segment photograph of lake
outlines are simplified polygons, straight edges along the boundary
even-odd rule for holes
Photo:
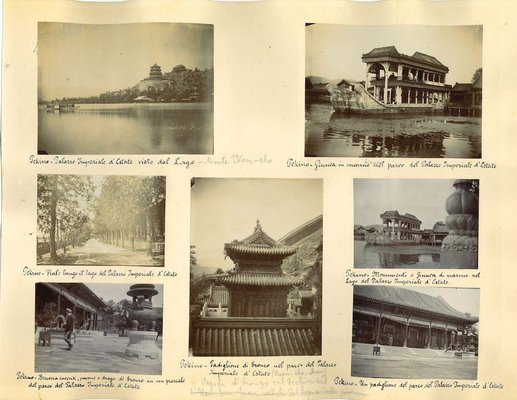
[[[100,25],[40,22],[38,26],[38,154],[213,154],[213,26],[204,24],[162,23]]]
[[[482,151],[482,26],[356,26],[325,24],[306,24],[305,124],[305,157],[314,157],[480,158]]]
[[[478,267],[478,234],[479,180],[466,179],[354,179],[354,268],[458,268],[473,269]]]

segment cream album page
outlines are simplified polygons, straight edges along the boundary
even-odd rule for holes
[[[516,277],[513,254],[516,213],[516,74],[517,5],[514,1],[324,0],[213,1],[209,0],[134,0],[109,3],[71,0],[3,0],[2,111],[2,228],[0,320],[0,399],[360,399],[517,399],[514,365],[517,360],[514,316]]]

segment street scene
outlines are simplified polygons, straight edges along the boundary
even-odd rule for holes
[[[36,302],[35,309],[35,372],[104,372],[142,374],[161,374],[162,333],[163,319],[163,285],[141,284],[131,285],[123,284],[99,284],[40,282],[35,285]]]
[[[60,265],[163,266],[165,241],[165,176],[142,177],[138,176],[98,176],[76,175],[38,175],[38,207],[37,264],[42,265]]]

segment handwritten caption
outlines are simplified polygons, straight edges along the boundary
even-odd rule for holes
[[[464,169],[497,169],[497,163],[482,161],[453,161],[443,160],[431,161],[427,160],[391,162],[365,159],[360,161],[330,161],[318,159],[312,160],[298,160],[290,157],[286,162],[286,168],[298,168],[311,169],[315,171],[322,169],[356,168],[357,169],[379,169],[392,170],[404,168],[427,169],[453,170]]]
[[[348,380],[341,377],[336,377],[334,380],[334,385],[372,389],[382,391],[392,389],[401,388],[409,390],[428,389],[455,389],[463,391],[470,389],[478,390],[491,389],[503,389],[504,385],[501,383],[490,381],[481,383],[479,382],[467,383],[458,381],[430,380],[424,383],[417,382],[386,380],[380,380],[366,381],[362,380],[356,381]]]
[[[160,277],[173,278],[177,276],[177,272],[165,270],[147,269],[141,269],[135,270],[131,269],[125,270],[121,270],[113,268],[97,271],[84,268],[75,269],[77,268],[56,267],[39,269],[36,269],[26,266],[22,269],[23,276],[42,277],[64,277],[72,280],[77,279],[81,280],[88,279],[92,279],[110,277],[132,278],[136,279],[143,278],[149,278]]]
[[[263,396],[286,397],[320,394],[334,394],[342,392],[332,386],[329,372],[336,368],[337,364],[322,360],[314,360],[307,362],[285,361],[248,362],[220,361],[212,360],[199,362],[182,359],[179,364],[181,369],[201,369],[208,372],[206,376],[191,385],[190,393],[194,395],[200,395],[204,397],[238,395],[242,397],[247,396]]]
[[[15,379],[27,382],[27,387],[34,388],[38,390],[47,389],[74,389],[87,388],[91,389],[110,388],[119,388],[139,390],[146,384],[155,384],[167,386],[174,384],[183,384],[186,382],[184,377],[174,378],[144,378],[132,376],[114,376],[110,375],[92,376],[70,375],[31,374],[18,371]]]
[[[108,165],[113,166],[129,166],[133,165],[138,166],[152,165],[157,166],[167,166],[188,169],[196,165],[229,166],[230,165],[270,165],[274,161],[266,154],[257,157],[253,156],[247,156],[240,154],[233,154],[229,156],[216,157],[210,156],[193,158],[180,156],[158,158],[144,157],[139,158],[129,157],[86,157],[58,156],[29,156],[29,163],[36,165],[64,165],[69,166],[73,165],[82,167],[95,166],[99,165],[104,166]]]
[[[412,272],[384,272],[380,271],[362,272],[355,271],[351,269],[345,270],[346,283],[351,285],[360,284],[395,284],[404,286],[407,285],[446,285],[450,283],[452,279],[480,278],[480,272],[422,272],[418,271]]]

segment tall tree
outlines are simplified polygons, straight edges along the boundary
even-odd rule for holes
[[[472,83],[474,83],[481,75],[482,77],[482,68],[478,68],[475,72],[472,78]]]
[[[38,175],[37,189],[38,221],[38,228],[43,234],[48,235],[49,239],[50,253],[51,261],[58,263],[59,259],[57,252],[58,245],[57,240],[59,234],[59,239],[66,241],[77,236],[79,231],[83,230],[89,219],[90,204],[92,199],[94,188],[90,177],[77,175]]]

